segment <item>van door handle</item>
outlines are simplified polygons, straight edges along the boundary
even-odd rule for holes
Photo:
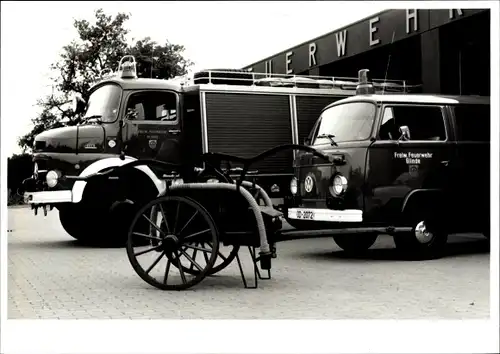
[[[172,129],[174,130],[169,130],[168,133],[176,135],[180,133],[180,130],[178,129]]]

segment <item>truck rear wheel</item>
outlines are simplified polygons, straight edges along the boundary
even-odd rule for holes
[[[347,253],[355,255],[363,252],[369,249],[376,241],[378,237],[378,233],[369,233],[371,234],[357,235],[340,235],[332,236],[337,245]]]

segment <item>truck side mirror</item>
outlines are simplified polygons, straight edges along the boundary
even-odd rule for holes
[[[120,120],[120,125],[121,127],[125,127],[129,121],[133,121],[137,119],[138,115],[138,111],[132,108],[128,108],[123,118],[123,119]]]
[[[411,139],[410,131],[408,126],[401,126],[399,129],[399,130],[401,134],[400,138],[398,140],[406,141]]]
[[[136,109],[132,108],[128,108],[125,115],[124,120],[137,120],[138,116],[138,113]]]
[[[73,98],[73,106],[71,107],[74,113],[77,114],[83,113],[85,110],[86,105],[87,107],[87,103],[81,96],[75,95]]]
[[[75,114],[80,114],[84,112],[87,103],[86,102],[81,96],[75,95],[73,98],[72,105],[72,109]]]

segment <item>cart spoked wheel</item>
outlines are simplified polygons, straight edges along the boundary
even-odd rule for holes
[[[164,196],[151,201],[138,212],[133,221],[129,232],[127,246],[127,255],[136,273],[145,281],[151,285],[164,290],[184,290],[197,284],[213,269],[219,250],[219,239],[216,226],[210,215],[202,205],[188,197],[174,196]],[[189,250],[195,250],[205,253],[204,262],[193,259]],[[149,245],[144,246],[143,239],[149,239]],[[211,244],[211,249],[198,245]],[[196,272],[186,272],[185,269],[196,269]],[[148,224],[149,228],[144,227],[144,221]]]
[[[217,253],[217,257],[212,268],[207,272],[207,276],[213,275],[221,271],[229,265],[235,259],[240,247],[238,246],[227,246],[225,250],[221,246]],[[213,252],[213,248],[211,242],[203,243],[196,242],[189,245],[183,246],[183,250],[195,261],[200,264],[206,264],[210,259],[210,257]],[[185,273],[195,275],[201,271],[192,265],[193,263],[186,265],[187,262],[183,262],[185,256],[181,253],[180,256],[181,264]],[[175,257],[171,259],[176,268],[179,263]]]
[[[231,264],[238,254],[240,247],[239,245],[229,245],[225,246],[220,242],[215,263],[207,275],[213,275],[221,271]],[[206,262],[207,257],[209,257],[213,251],[213,245],[210,241],[203,244],[196,242],[190,245],[191,247],[184,246],[184,251],[188,253],[191,258],[201,263]],[[232,179],[229,176],[219,175],[204,170],[198,177],[199,181],[207,183],[208,180],[217,180],[223,183],[233,183]],[[183,267],[185,272],[191,274],[196,274],[200,271],[190,264],[188,267]],[[181,262],[184,257],[181,254]],[[151,220],[154,220],[153,215]]]
[[[200,265],[208,264],[211,258],[211,254],[213,253],[213,245],[211,241],[201,242],[197,241],[183,245],[182,250],[188,254],[186,256],[182,253],[179,253],[180,259],[180,264],[174,254],[167,254],[172,263],[172,265],[176,267],[181,264],[184,272],[188,274],[195,275],[200,274],[199,270],[187,257],[191,257],[192,260]],[[225,246],[219,242],[219,247],[217,251],[217,257],[211,269],[207,272],[206,276],[213,275],[221,271],[231,264],[236,257],[240,247],[239,245],[231,245]],[[161,228],[162,218],[161,213],[157,213],[158,206],[153,206],[151,209],[151,215],[150,220],[154,221],[154,224],[149,225],[151,235],[156,235],[158,232],[157,227]]]

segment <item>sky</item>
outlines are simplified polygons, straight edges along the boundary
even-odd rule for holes
[[[316,37],[327,33],[385,9],[384,4],[375,2],[345,3],[334,1],[301,1],[265,2],[256,1],[206,2],[74,2],[24,2],[2,1],[1,8],[1,104],[2,154],[10,156],[21,151],[17,145],[17,138],[30,131],[31,120],[37,114],[36,101],[51,92],[49,66],[57,60],[62,47],[78,36],[72,22],[75,18],[93,21],[95,10],[102,7],[106,14],[114,15],[119,12],[127,12],[132,14],[124,26],[130,30],[129,39],[149,36],[160,44],[168,40],[172,43],[185,45],[186,50],[184,56],[195,63],[193,70],[209,68],[240,68]]]

